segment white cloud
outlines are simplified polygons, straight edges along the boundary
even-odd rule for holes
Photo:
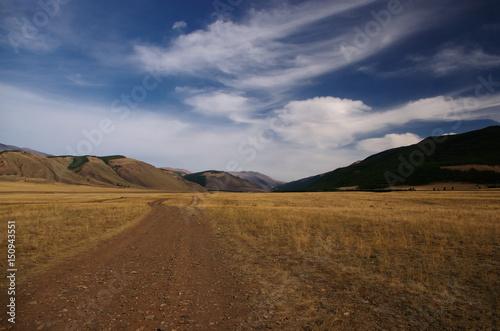
[[[172,29],[177,30],[181,30],[187,27],[187,23],[184,21],[178,21],[173,24]]]
[[[280,130],[280,134],[284,140],[296,144],[320,148],[331,148],[346,145],[352,142],[355,131],[356,121],[368,116],[370,108],[360,101],[355,101],[347,99],[342,99],[330,97],[320,97],[302,101],[293,101],[288,104],[282,109],[276,112],[277,116],[282,122],[288,125]]]
[[[494,114],[499,112],[497,107],[495,112],[490,109],[500,106],[500,97],[493,97],[485,103],[478,103],[467,109],[457,109],[457,105],[466,103],[468,98],[453,99],[440,96],[432,98],[417,100],[390,110],[380,111],[373,111],[361,101],[328,97],[317,98],[300,101],[292,101],[283,108],[275,112],[286,126],[279,131],[280,137],[286,141],[301,146],[305,146],[309,148],[326,149],[337,148],[351,144],[360,136],[367,136],[378,131],[387,129],[393,126],[402,126],[413,121],[460,121],[476,119],[497,119]]]
[[[390,149],[415,144],[422,140],[422,138],[415,134],[411,133],[407,133],[403,134],[388,134],[381,138],[372,138],[363,140],[356,144],[359,150],[375,153]]]
[[[247,115],[252,108],[249,99],[240,95],[215,91],[216,92],[201,93],[188,98],[183,101],[194,108],[192,109],[197,113],[209,116],[222,117],[226,117],[231,119],[236,122],[248,122]]]

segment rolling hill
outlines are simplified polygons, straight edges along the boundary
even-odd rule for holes
[[[211,191],[245,192],[265,192],[266,190],[260,187],[260,186],[249,181],[235,176],[227,172],[212,170],[186,175],[181,178],[191,181],[200,185]]]
[[[258,172],[249,171],[235,172],[226,172],[211,170],[194,174],[187,170],[167,167],[162,167],[161,170],[167,171],[173,173],[186,179],[191,180],[203,186],[208,185],[209,190],[220,191],[231,191],[244,192],[248,191],[253,192],[259,188],[266,191],[270,191],[279,186],[285,184],[285,182],[279,181]],[[245,180],[243,182],[231,177],[232,176]],[[256,185],[249,185],[247,181],[251,183]],[[220,179],[224,177],[223,181]]]
[[[318,174],[320,175],[316,175],[309,177],[301,179],[286,183],[275,188],[273,191],[281,192],[292,191],[303,191],[308,187],[320,179],[325,174]]]
[[[361,189],[378,189],[408,185],[416,186],[442,182],[464,182],[482,184],[500,184],[500,174],[496,166],[500,165],[500,126],[493,126],[484,129],[456,135],[429,137],[414,145],[392,149],[373,155],[360,162],[323,174],[292,182],[278,187],[276,191],[330,191],[345,187],[355,187]]]
[[[248,171],[243,171],[241,172],[230,172],[231,175],[244,179],[259,186],[260,187],[265,190],[270,191],[279,186],[285,184],[285,182],[276,180],[270,177],[258,172]]]
[[[119,155],[106,157],[84,156],[69,156],[47,157],[24,152],[3,151],[0,155],[0,175],[21,178],[36,178],[76,185],[111,186],[152,189],[170,192],[200,192],[207,191],[203,187],[183,179],[177,175],[163,171],[149,164]]]

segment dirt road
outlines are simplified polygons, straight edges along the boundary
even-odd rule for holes
[[[18,300],[17,322],[13,330],[197,330],[204,329],[229,330],[246,329],[246,318],[250,309],[247,295],[237,276],[225,265],[224,257],[201,210],[197,206],[199,197],[194,197],[190,204],[184,207],[172,207],[163,205],[161,199],[150,204],[151,210],[138,225],[109,240],[103,242],[90,251],[71,259],[47,272],[33,278],[23,285]]]

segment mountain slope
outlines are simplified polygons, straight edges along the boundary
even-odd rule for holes
[[[82,156],[75,157],[71,156],[45,157],[24,152],[2,152],[0,156],[0,175],[6,175],[29,178],[38,178],[70,184],[83,185],[131,187],[161,190],[168,192],[201,192],[206,190],[202,187],[172,174],[140,161],[119,156],[104,157]]]
[[[334,190],[343,187],[357,187],[361,189],[375,189],[401,185],[423,185],[438,182],[465,182],[487,184],[495,184],[500,183],[500,174],[493,171],[479,171],[473,168],[467,171],[453,170],[447,167],[465,165],[487,165],[491,166],[500,165],[500,126],[492,126],[484,129],[457,135],[436,137],[429,137],[414,145],[388,150],[371,156],[362,161],[307,180],[295,181],[277,189],[281,191],[289,190],[310,191]]]
[[[163,167],[159,169],[171,172],[179,176],[183,177],[185,175],[191,174],[191,172],[187,170],[183,169],[174,168],[168,167]]]
[[[3,144],[0,143],[0,152],[7,151],[21,151],[38,155],[43,156],[52,156],[49,154],[45,153],[28,148],[22,148],[15,146],[11,145],[7,145]]]
[[[228,172],[232,175],[246,180],[257,185],[263,189],[270,191],[275,188],[281,185],[285,184],[285,182],[276,180],[270,177],[258,172],[246,171],[240,172]]]
[[[162,189],[166,187],[175,192],[196,191],[204,191],[199,186],[176,175],[164,171],[144,162],[127,158],[122,158],[109,161],[109,166],[114,169],[119,176],[127,181],[136,185],[154,189]]]
[[[204,187],[210,191],[218,191],[241,192],[262,192],[266,191],[259,186],[244,179],[237,177],[226,172],[211,170],[213,171],[208,171],[191,174],[183,176],[184,179],[191,181],[200,185]]]
[[[315,182],[319,180],[324,174],[319,174],[321,175],[317,175],[294,181],[281,185],[275,188],[274,191],[284,192],[289,191],[299,191],[303,190],[311,185]]]

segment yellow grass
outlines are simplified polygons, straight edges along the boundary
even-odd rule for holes
[[[493,328],[498,322],[498,300],[500,293],[500,192],[453,192],[341,193],[243,194],[211,194],[201,205],[213,221],[215,229],[223,236],[240,266],[260,289],[258,300],[268,319],[261,317],[262,323],[270,327],[298,325],[304,328],[336,329],[363,328],[419,329],[429,327]]]
[[[218,193],[214,194],[164,194],[150,191],[49,184],[0,182],[0,213],[5,230],[0,233],[0,246],[6,247],[6,222],[16,220],[16,245],[19,274],[24,276],[52,265],[63,258],[76,254],[138,222],[150,209],[147,203],[159,199],[168,199],[163,203],[174,206],[200,206],[224,246],[230,260],[252,292],[254,311],[249,325],[260,328],[341,330],[364,329],[416,330],[421,329],[497,329],[499,324],[500,270],[500,191],[364,193],[360,192],[253,194]]]
[[[114,189],[104,189],[60,184],[4,183],[0,182],[0,213],[5,231],[0,232],[0,247],[7,247],[7,221],[15,221],[16,229],[16,262],[21,279],[54,263],[62,258],[70,256],[87,249],[99,241],[118,233],[126,228],[135,224],[150,210],[146,202],[154,200],[150,194]]]

